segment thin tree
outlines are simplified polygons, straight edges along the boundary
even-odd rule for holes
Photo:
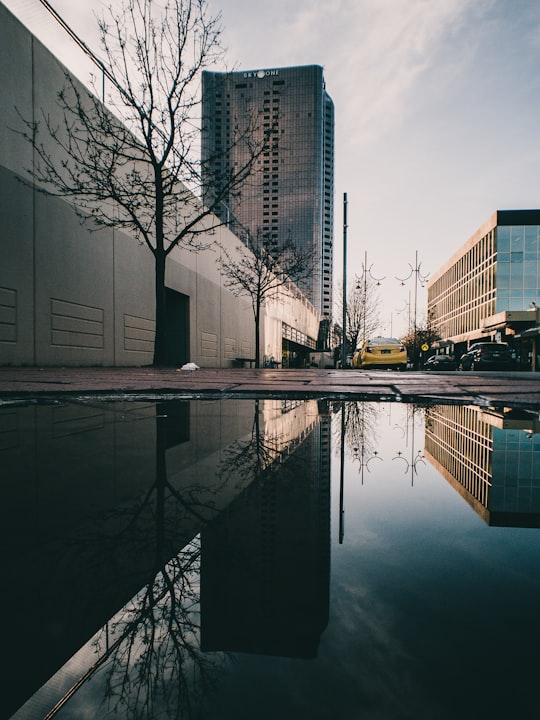
[[[245,296],[250,298],[255,324],[255,365],[260,368],[260,325],[262,309],[270,301],[278,299],[280,293],[295,292],[291,285],[300,282],[310,275],[311,267],[309,255],[296,247],[291,241],[285,242],[281,247],[268,251],[263,240],[259,235],[254,239],[248,233],[246,245],[239,244],[234,255],[222,246],[219,263],[224,279],[224,285],[236,296]]]
[[[167,311],[165,285],[165,263],[175,248],[202,249],[208,242],[208,235],[222,223],[216,216],[224,199],[231,196],[249,173],[271,130],[261,130],[258,116],[252,116],[241,134],[232,132],[229,146],[219,152],[228,153],[236,146],[249,149],[244,163],[221,176],[213,192],[204,194],[211,201],[205,205],[201,202],[203,169],[199,155],[200,131],[196,121],[201,100],[200,78],[203,68],[222,62],[220,15],[209,17],[206,0],[166,0],[159,4],[151,0],[119,0],[98,23],[102,51],[105,58],[101,69],[111,83],[106,105],[66,73],[65,85],[58,93],[55,106],[42,110],[37,121],[22,118],[26,127],[20,133],[34,146],[35,166],[28,170],[32,182],[39,191],[72,199],[76,212],[93,229],[111,227],[126,231],[148,247],[154,258],[155,276],[155,334],[153,364],[166,364]],[[210,170],[204,174],[208,183],[217,157],[207,158]]]
[[[425,354],[429,352],[433,343],[441,339],[440,335],[429,319],[424,322],[420,321],[402,340],[407,349],[409,359],[414,369],[418,369]],[[425,346],[429,349],[424,350]]]
[[[379,312],[380,300],[377,290],[377,282],[369,277],[364,280],[356,284],[349,292],[347,296],[346,318],[347,326],[346,330],[347,338],[347,345],[352,352],[374,333],[380,325],[380,316]],[[342,300],[342,293],[338,293],[336,316],[342,319],[343,315]]]

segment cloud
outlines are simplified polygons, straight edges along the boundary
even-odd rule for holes
[[[435,3],[423,0],[371,0],[360,4],[343,18],[343,43],[333,45],[339,49],[328,64],[328,75],[332,76],[332,93],[339,97],[343,118],[342,132],[356,144],[369,145],[402,120],[410,111],[410,101],[414,88],[423,81],[423,76],[439,59],[442,46],[464,24],[471,5],[470,0],[448,0]],[[439,78],[443,86],[445,81],[443,74],[456,72],[455,66],[463,63],[463,56],[454,56]]]
[[[447,77],[458,76],[463,67],[474,55],[475,43],[474,36],[467,28],[477,25],[478,18],[486,16],[495,0],[344,0],[298,0],[293,5],[285,0],[275,0],[272,5],[263,3],[255,6],[245,0],[237,0],[223,5],[217,0],[212,0],[212,8],[222,5],[225,41],[233,58],[244,68],[312,64],[324,65],[328,89],[338,108],[337,119],[340,131],[353,145],[368,146],[408,114],[410,94],[426,72],[443,58],[440,80],[443,86]],[[458,51],[444,53],[445,48],[458,44]]]

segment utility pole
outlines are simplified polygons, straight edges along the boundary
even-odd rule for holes
[[[347,193],[344,193],[343,200],[343,284],[343,307],[342,330],[342,340],[341,363],[342,368],[346,368],[347,342],[346,337],[347,315]]]

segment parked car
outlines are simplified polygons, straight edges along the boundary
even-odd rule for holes
[[[355,353],[353,360],[353,367],[362,368],[390,368],[402,370],[406,370],[408,360],[406,348],[399,339],[380,337],[375,337],[364,342],[360,350]]]
[[[458,370],[511,370],[516,368],[516,363],[509,347],[507,343],[487,342],[479,342],[473,344],[465,354],[461,356],[458,365]]]
[[[453,356],[440,354],[442,355],[432,355],[423,365],[423,369],[430,371],[451,371],[456,370],[457,366],[456,360]]]

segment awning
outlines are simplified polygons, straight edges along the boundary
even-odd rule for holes
[[[523,339],[532,338],[540,336],[540,326],[534,326],[514,335],[516,339]]]

